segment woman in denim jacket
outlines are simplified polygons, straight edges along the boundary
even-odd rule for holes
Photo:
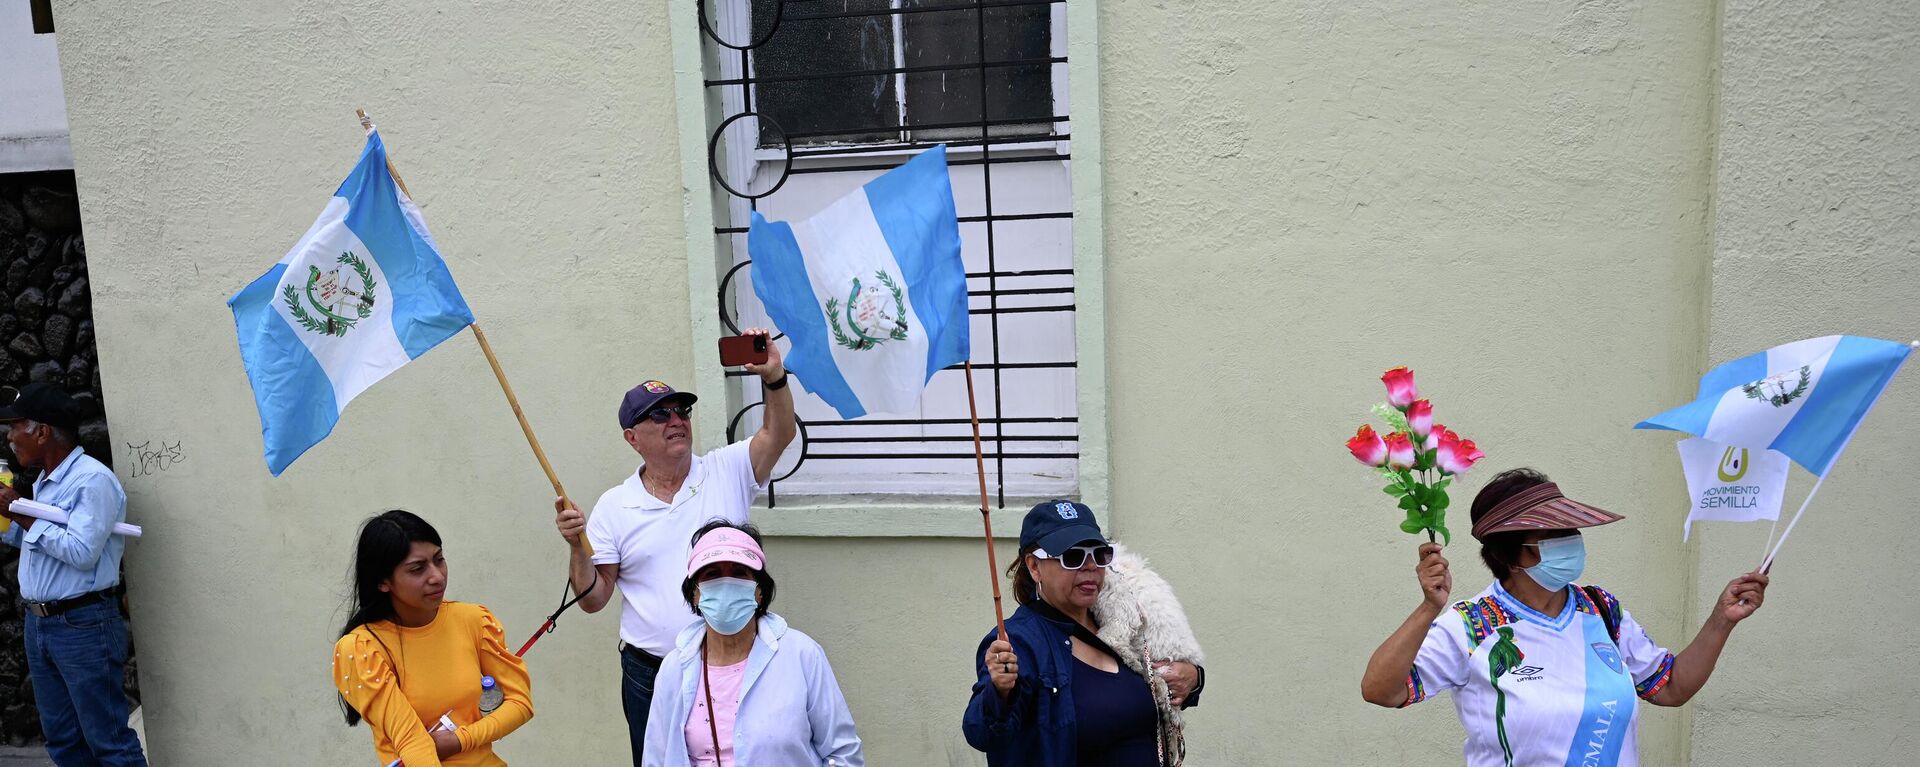
[[[1090,507],[1058,499],[1035,506],[1023,521],[1020,558],[1009,568],[1019,609],[1006,620],[1006,638],[991,633],[982,641],[976,668],[977,680],[962,724],[968,743],[987,754],[989,765],[1142,767],[1179,764],[1184,753],[1178,709],[1196,705],[1202,676],[1199,648],[1169,587],[1137,557],[1117,552],[1101,532]]]

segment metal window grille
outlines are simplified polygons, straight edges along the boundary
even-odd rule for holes
[[[738,311],[728,311],[729,298],[751,274],[745,244],[748,219],[795,177],[817,173],[877,172],[896,167],[918,151],[945,142],[960,193],[960,167],[977,166],[982,210],[960,216],[963,238],[984,255],[984,268],[967,273],[983,446],[998,507],[1007,504],[1009,464],[1078,458],[1078,418],[1072,404],[1048,412],[1008,413],[1004,405],[1011,387],[1035,385],[1019,377],[1043,371],[1067,372],[1049,382],[1068,381],[1067,403],[1072,403],[1072,348],[1054,360],[1003,359],[1003,329],[1016,314],[1064,314],[1070,331],[1074,309],[1071,258],[1060,268],[1003,269],[1001,265],[1030,244],[1021,222],[1057,221],[1071,235],[1071,196],[1060,194],[1053,210],[1011,210],[995,203],[995,169],[1022,163],[1067,163],[1070,159],[1063,0],[702,0],[697,6],[711,61],[720,65],[703,83],[723,114],[708,141],[711,180],[726,193],[725,223],[714,232],[734,262],[719,282],[718,311],[728,332],[739,333]],[[955,418],[799,419],[798,462],[776,473],[768,492],[768,506],[778,503],[774,486],[821,462],[963,461],[971,473],[974,454],[963,401]],[[728,441],[737,440],[748,413],[760,405],[758,387],[746,387],[728,425]],[[917,427],[919,435],[884,434],[886,427]],[[756,179],[753,168],[774,168],[778,176]],[[935,374],[960,380],[957,367]],[[868,488],[847,487],[844,494],[862,495]],[[890,46],[875,44],[890,31]],[[1046,99],[1033,97],[1043,83]]]

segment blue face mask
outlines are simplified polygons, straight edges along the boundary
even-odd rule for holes
[[[1586,556],[1583,538],[1577,534],[1543,541],[1535,544],[1540,554],[1540,562],[1533,567],[1525,568],[1525,572],[1542,587],[1550,591],[1558,591],[1565,588],[1582,574]]]
[[[736,578],[717,578],[698,583],[699,601],[699,611],[709,627],[721,634],[730,636],[739,633],[753,617],[758,607],[756,595],[757,585],[755,581]]]

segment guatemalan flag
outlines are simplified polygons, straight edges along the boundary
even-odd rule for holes
[[[937,371],[970,358],[970,332],[966,285],[955,204],[943,145],[928,150],[804,220],[772,223],[755,212],[748,235],[754,289],[776,326],[792,340],[784,363],[808,390],[821,397],[846,420],[872,413],[908,413],[916,410],[926,381]]]
[[[1787,344],[1722,364],[1703,376],[1696,401],[1641,422],[1635,428],[1672,430],[1693,434],[1730,447],[1778,450],[1814,474],[1824,478],[1860,423],[1912,351],[1908,344],[1854,336],[1826,336]]]
[[[426,228],[418,207],[399,189],[388,168],[385,148],[377,132],[370,132],[360,160],[312,226],[274,267],[229,299],[237,328],[241,355],[251,382],[262,422],[266,462],[275,476],[331,432],[341,411],[359,393],[475,321]]]

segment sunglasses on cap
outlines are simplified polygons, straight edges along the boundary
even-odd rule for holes
[[[651,409],[642,414],[641,418],[659,424],[667,424],[671,419],[672,415],[678,414],[683,420],[690,421],[693,410],[693,403],[683,405],[659,407]]]
[[[1110,545],[1102,544],[1100,545],[1084,545],[1068,548],[1055,555],[1043,558],[1056,560],[1062,568],[1069,570],[1079,570],[1086,566],[1090,558],[1097,568],[1108,568],[1114,559],[1114,548]]]

